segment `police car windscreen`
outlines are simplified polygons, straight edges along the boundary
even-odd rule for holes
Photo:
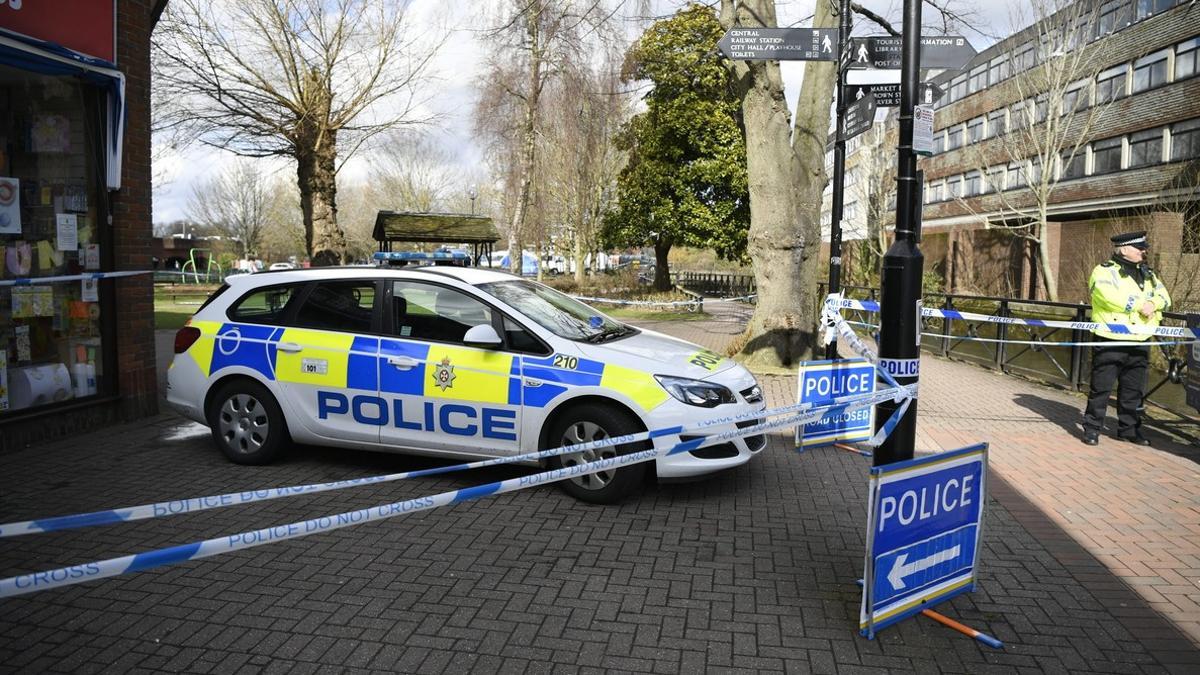
[[[601,314],[592,308],[555,290],[524,280],[514,280],[481,284],[478,288],[515,308],[528,318],[558,336],[574,340],[585,340],[608,333],[620,333],[626,331],[623,325]]]

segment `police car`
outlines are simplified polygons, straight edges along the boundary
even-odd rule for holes
[[[209,298],[175,337],[174,356],[169,372],[167,401],[185,416],[209,426],[216,444],[234,463],[263,464],[278,456],[291,442],[421,454],[460,459],[508,456],[764,409],[763,395],[753,376],[740,365],[685,341],[623,324],[547,286],[498,271],[453,267],[391,269],[358,267],[266,272],[233,279]],[[652,466],[658,479],[685,479],[745,464],[766,444],[760,434],[657,459]],[[610,504],[643,482],[648,463],[578,477],[559,483],[567,493],[586,501]],[[661,449],[695,437],[684,435],[548,459],[547,466],[555,468],[636,451],[651,443]],[[714,425],[710,434],[734,428]]]

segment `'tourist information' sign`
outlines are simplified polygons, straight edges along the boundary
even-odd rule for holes
[[[952,597],[974,589],[986,493],[987,443],[957,450],[871,468],[867,545],[860,623],[861,634],[873,638],[876,631]]]

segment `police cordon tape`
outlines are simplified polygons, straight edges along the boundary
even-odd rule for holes
[[[0,599],[146,570],[165,565],[200,559],[275,542],[299,538],[363,523],[376,521],[559,481],[600,471],[609,471],[665,456],[780,428],[807,423],[823,416],[868,406],[890,397],[905,395],[905,391],[895,392],[886,390],[852,403],[819,407],[793,416],[719,434],[677,443],[670,448],[659,450],[650,449],[492,483],[314,518],[125,556],[0,579]]]
[[[1103,330],[1118,334],[1139,335],[1149,335],[1193,340],[1200,337],[1200,330],[1184,327],[1167,327],[1133,326],[1122,324],[1108,324],[1093,322],[1029,319],[998,316],[922,307],[921,317],[936,318],[1049,328],[1064,328],[1090,331]],[[870,312],[879,312],[879,302],[854,300],[837,297],[836,301],[839,309],[849,309]]]
[[[841,337],[843,343],[850,347],[853,352],[870,363],[875,369],[878,375],[893,388],[901,388],[890,372],[881,365],[878,355],[863,342],[840,314],[841,294],[830,294],[823,305],[821,317],[821,322],[825,329],[823,342],[826,346],[831,343],[836,335]]]
[[[1194,344],[1200,340],[1117,341],[1109,340],[1100,342],[1094,341],[1077,342],[1065,341],[1030,340],[989,338],[967,335],[959,335],[930,332],[921,332],[922,336],[959,341],[968,341],[1028,345],[1047,347],[1071,347],[1076,346],[1089,347],[1093,346],[1114,347],[1155,345],[1156,346],[1169,346],[1189,344]],[[854,321],[847,321],[848,324],[877,330],[880,326],[876,324]]]
[[[95,280],[152,274],[152,271],[116,271],[114,272],[92,272],[75,275],[65,275],[48,277],[24,278],[5,280],[0,280],[0,287],[7,286],[28,286],[82,280]]]
[[[580,301],[621,305],[644,306],[692,306],[704,304],[744,302],[757,297],[757,293],[749,295],[730,298],[700,298],[684,301],[647,301],[625,300],[584,296],[569,296]]]
[[[743,413],[707,420],[691,425],[671,427],[517,455],[412,471],[313,484],[250,490],[167,501],[108,510],[0,524],[0,538],[159,518],[306,494],[338,490],[365,485],[438,475],[484,467],[534,461],[551,457],[619,446],[666,436],[694,432],[744,421],[790,414],[803,414],[818,408],[814,403],[802,403],[771,409]],[[916,393],[916,385],[906,388],[840,397],[822,406],[857,405],[867,401],[905,400]]]

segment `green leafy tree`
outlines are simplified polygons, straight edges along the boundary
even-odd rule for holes
[[[710,248],[725,259],[744,259],[749,211],[745,145],[742,132],[740,99],[730,86],[730,75],[721,63],[716,46],[724,31],[712,9],[693,3],[669,18],[656,22],[627,53],[623,81],[649,81],[654,86],[645,98],[647,109],[630,120],[617,137],[617,147],[628,153],[629,161],[617,180],[617,207],[606,215],[601,235],[608,246],[655,246],[656,259],[655,289],[664,290],[671,288],[667,255],[674,244]]]

